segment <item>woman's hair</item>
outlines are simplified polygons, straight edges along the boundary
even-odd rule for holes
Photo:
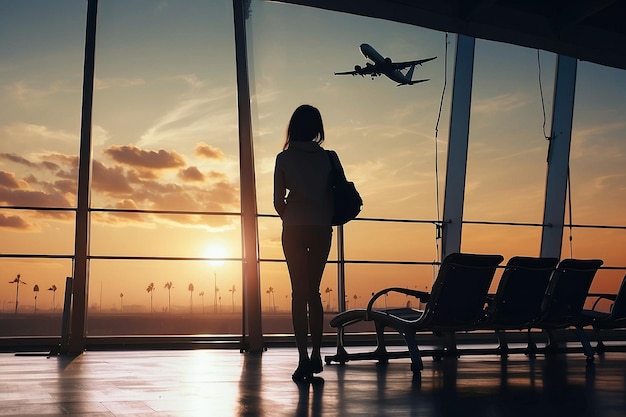
[[[303,142],[312,141],[322,144],[325,138],[323,124],[321,115],[318,109],[310,105],[305,105],[298,106],[292,115],[287,129],[286,140],[283,149],[287,149],[291,141],[299,141]]]

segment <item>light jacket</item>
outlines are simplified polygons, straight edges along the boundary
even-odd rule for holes
[[[315,142],[301,142],[295,141],[290,143],[288,148],[277,155],[274,173],[274,189],[273,200],[274,206],[283,221],[283,225],[331,225],[332,217],[332,196],[330,183],[331,175],[331,164],[328,152]]]

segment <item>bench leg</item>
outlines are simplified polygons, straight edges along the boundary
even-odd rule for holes
[[[416,341],[415,332],[408,331],[403,333],[404,338],[408,348],[411,359],[411,369],[414,374],[419,374],[424,367],[420,351]]]
[[[504,357],[508,356],[508,347],[506,331],[498,330],[495,331],[499,344],[498,349],[498,353]]]
[[[382,364],[388,364],[388,353],[386,349],[386,344],[385,337],[384,333],[385,325],[377,321],[375,324],[376,335],[377,343],[377,347],[373,354],[378,361]]]
[[[583,348],[587,363],[590,364],[594,362],[594,354],[595,352],[584,330],[581,326],[576,326],[574,329],[575,333],[581,344]]]

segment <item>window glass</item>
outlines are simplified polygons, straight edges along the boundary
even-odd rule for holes
[[[96,73],[94,97],[92,182],[91,253],[88,330],[90,335],[153,334],[162,317],[156,314],[182,314],[174,320],[181,324],[173,330],[162,329],[164,335],[174,330],[175,334],[241,332],[241,243],[238,138],[232,4],[229,0],[212,1],[190,0],[171,2],[156,2],[149,0],[106,0],[99,2],[96,50]],[[217,277],[222,302],[222,312],[236,315],[238,330],[217,326],[216,316],[197,316],[204,324],[196,328],[183,319],[190,313],[201,314],[213,300],[214,273]],[[153,313],[144,325],[126,328],[120,314],[144,314]],[[207,262],[166,258],[204,258],[236,260],[226,262],[229,268],[212,271]],[[173,282],[171,306],[164,304],[164,284]],[[150,259],[131,261],[115,257],[141,257]]]
[[[326,139],[323,146],[338,153],[348,179],[354,182],[364,201],[363,210],[358,218],[344,227],[346,261],[377,260],[391,263],[384,266],[371,265],[346,268],[347,295],[362,292],[362,298],[371,292],[362,289],[384,285],[382,276],[369,271],[384,271],[384,282],[391,285],[410,286],[416,278],[399,272],[403,261],[433,261],[436,257],[437,234],[434,224],[439,216],[437,202],[437,183],[443,186],[445,169],[445,146],[449,116],[449,89],[444,91],[446,75],[451,79],[451,74],[455,36],[403,24],[305,7],[252,0],[247,21],[249,68],[251,72],[252,110],[258,209],[262,215],[276,215],[272,202],[273,190],[273,173],[276,155],[282,150],[287,126],[292,113],[300,104],[311,104],[319,109],[323,119]],[[401,85],[385,76],[334,75],[335,72],[354,71],[356,65],[366,69],[367,58],[360,51],[360,44],[368,43],[382,55],[398,62],[437,57],[414,69],[412,80],[429,80],[412,85]],[[279,220],[271,221],[263,218],[260,222],[260,251],[263,258],[284,259],[281,246],[281,225]],[[290,294],[288,268],[268,263],[262,267],[262,291],[274,288],[277,306],[284,308],[280,294]],[[337,310],[336,264],[328,263],[321,289],[323,302],[328,314]],[[376,219],[406,219],[432,221],[425,224],[380,222]],[[337,230],[329,259],[336,262]],[[281,331],[292,333],[291,323],[286,321],[290,325]],[[440,115],[442,92],[445,96]],[[265,293],[265,303],[269,303],[269,295]],[[451,58],[446,62],[446,50]]]
[[[241,262],[122,260],[92,260],[90,267],[90,273],[88,336],[152,335],[231,334],[241,334]]]
[[[72,274],[70,259],[74,249],[74,227],[77,185],[77,158],[79,146],[86,6],[86,0],[55,2],[42,0],[0,1],[0,126],[0,243],[0,267],[4,277],[0,283],[0,301],[2,308],[0,319],[0,336],[59,336],[61,331],[60,318],[66,277]]]
[[[461,251],[480,253],[497,253],[509,258],[516,255],[538,256],[540,248],[541,225],[543,218],[547,150],[551,118],[555,55],[517,46],[476,39],[475,50],[464,212],[464,221],[479,223],[463,227]],[[533,224],[537,226],[489,225],[485,222]]]
[[[626,204],[626,171],[623,166],[626,155],[626,123],[624,117],[626,113],[626,71],[585,62],[578,62],[578,67],[570,159],[570,170],[571,200],[567,204],[566,221],[576,226],[564,232],[562,257],[602,258],[605,266],[626,268],[626,255],[623,249],[626,243],[626,223],[624,219],[624,208]],[[595,291],[615,293],[618,289],[625,272],[624,268],[604,271],[595,278],[593,287]],[[580,227],[575,225],[618,227],[611,229]]]

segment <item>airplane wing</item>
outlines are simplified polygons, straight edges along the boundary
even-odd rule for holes
[[[433,60],[437,58],[438,57],[431,57],[429,58],[412,61],[400,62],[393,62],[392,65],[395,69],[401,70],[409,67],[415,65],[422,65],[422,64]]]
[[[413,80],[405,83],[401,83],[397,84],[397,86],[410,85],[412,85],[428,81],[431,79],[421,79],[419,80]]]
[[[367,66],[363,68],[357,65],[353,71],[335,72],[334,75],[354,75],[352,76],[359,75],[363,76],[366,75],[375,75],[373,76],[379,75],[379,73],[377,69],[372,65],[367,65]]]

